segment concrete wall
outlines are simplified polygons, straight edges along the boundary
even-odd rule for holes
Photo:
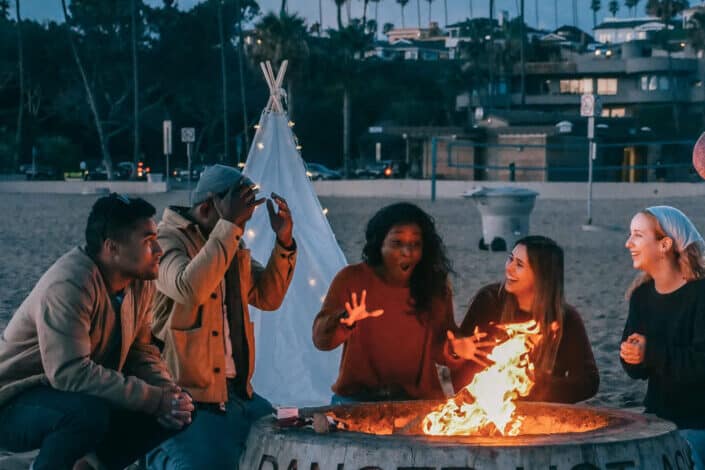
[[[107,181],[0,181],[0,193],[35,193],[58,194],[90,194],[115,192],[133,194],[163,193],[167,191],[166,182],[140,182],[118,181],[111,182]]]
[[[431,180],[350,180],[348,181],[320,181],[313,183],[318,196],[331,197],[364,197],[410,199],[431,199]],[[481,187],[518,187],[530,189],[538,192],[540,198],[568,200],[585,200],[587,196],[587,184],[568,182],[519,182],[515,183],[482,181],[437,181],[436,194],[438,199],[462,198],[463,193]],[[593,199],[635,199],[661,197],[705,197],[705,182],[695,183],[604,183],[593,183]]]

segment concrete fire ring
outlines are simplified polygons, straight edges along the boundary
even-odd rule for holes
[[[693,469],[689,445],[680,436],[674,424],[656,417],[621,410],[572,405],[537,403],[522,403],[520,408],[537,416],[554,415],[554,419],[573,418],[582,420],[591,415],[609,422],[604,427],[586,432],[530,435],[511,437],[464,436],[460,437],[434,437],[401,434],[379,435],[342,431],[320,434],[309,428],[280,428],[272,417],[263,418],[253,425],[240,465],[240,469],[255,470],[497,470],[554,470]],[[314,413],[343,414],[381,405],[376,403],[303,409],[300,416],[310,416]],[[435,406],[436,402],[413,402],[424,414]],[[381,404],[395,408],[398,404]]]

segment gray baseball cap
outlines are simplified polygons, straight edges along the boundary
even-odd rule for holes
[[[193,190],[191,199],[194,206],[205,202],[211,194],[221,194],[241,182],[252,184],[251,180],[243,175],[238,169],[230,166],[220,164],[216,164],[206,168],[203,172],[195,189]]]

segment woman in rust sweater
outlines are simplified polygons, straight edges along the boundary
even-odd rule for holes
[[[469,359],[486,355],[476,344],[475,328],[487,335],[494,336],[493,324],[521,322],[536,320],[540,327],[540,335],[530,355],[535,367],[535,384],[526,400],[536,401],[573,403],[587,399],[595,395],[599,385],[599,376],[590,344],[580,315],[574,308],[566,303],[564,297],[564,270],[563,251],[552,239],[542,236],[528,236],[517,241],[505,264],[505,281],[483,287],[474,297],[460,329],[465,338],[451,340],[451,345],[455,353]]]
[[[338,378],[332,387],[335,402],[442,398],[453,393],[453,387],[446,372],[464,366],[465,361],[451,356],[447,349],[447,330],[456,330],[453,313],[452,296],[448,277],[452,267],[445,253],[445,248],[430,216],[413,204],[397,203],[386,207],[377,212],[368,223],[362,263],[344,267],[333,280],[322,307],[313,324],[313,342],[319,350],[331,350],[343,344],[343,351]]]

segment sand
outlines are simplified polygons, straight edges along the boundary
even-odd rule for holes
[[[680,208],[691,217],[698,227],[705,228],[705,214],[701,211],[702,201],[695,199],[642,200],[598,201],[593,206],[594,224],[612,226],[614,230],[587,232],[581,229],[586,210],[584,202],[538,199],[531,217],[531,233],[551,236],[564,247],[566,254],[567,299],[582,313],[600,372],[601,380],[599,394],[590,400],[590,404],[630,408],[641,403],[646,383],[630,380],[621,369],[618,356],[618,346],[627,311],[624,292],[635,275],[628,252],[624,247],[630,218],[638,209],[655,204],[670,204]],[[0,231],[0,245],[4,258],[0,266],[0,331],[4,328],[13,313],[41,275],[57,258],[72,247],[83,243],[83,232],[87,215],[96,196],[3,194],[0,200],[0,211],[3,221]],[[479,215],[471,202],[458,198],[457,200],[415,201],[435,217],[457,274],[453,279],[457,318],[461,319],[473,294],[485,284],[499,280],[502,275],[506,253],[489,253],[477,249],[482,227]],[[364,238],[363,227],[371,215],[381,206],[396,201],[364,198],[322,198],[322,205],[329,209],[328,218],[350,263],[359,261]],[[159,216],[166,205],[184,202],[185,192],[147,196],[157,208]]]

